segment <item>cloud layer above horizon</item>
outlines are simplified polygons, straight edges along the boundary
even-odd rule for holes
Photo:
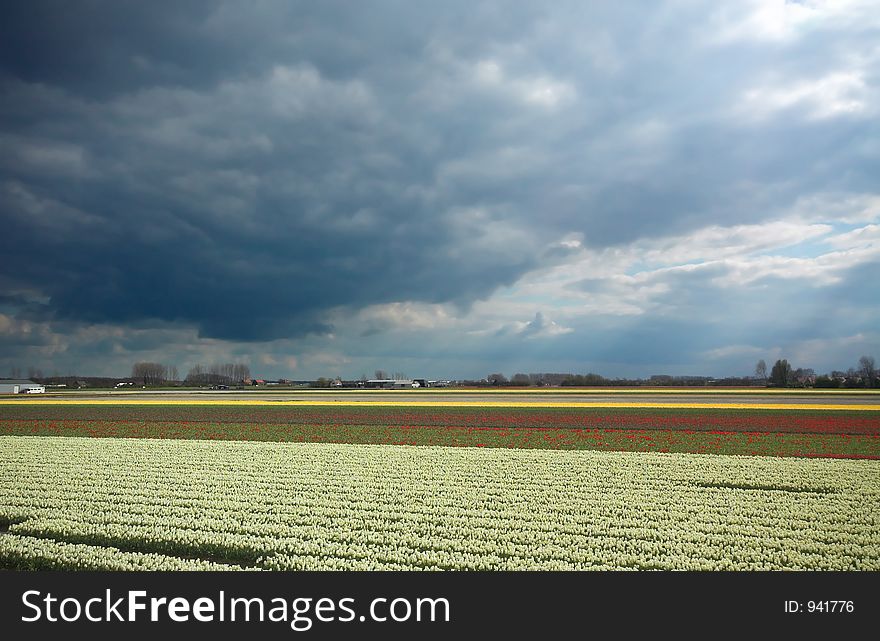
[[[60,4],[38,0],[11,6],[0,28],[0,249],[0,375],[13,368],[124,376],[135,361],[156,360],[186,369],[196,363],[245,361],[262,377],[358,376],[378,368],[432,378],[482,377],[490,372],[595,371],[608,376],[671,374],[748,375],[757,360],[781,358],[821,371],[853,367],[861,354],[880,354],[880,15],[871,1],[614,3],[587,7],[582,2],[304,3],[280,1],[226,2]]]

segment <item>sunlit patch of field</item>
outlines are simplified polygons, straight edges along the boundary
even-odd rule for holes
[[[293,570],[581,570],[657,569],[674,570],[880,570],[880,462],[872,461],[646,453],[352,445],[2,436],[0,444],[0,567],[37,569],[213,569],[218,567]]]

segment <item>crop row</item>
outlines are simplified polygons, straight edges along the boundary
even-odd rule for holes
[[[7,533],[0,537],[0,569],[29,570],[113,570],[118,571],[195,570],[223,570],[240,569],[240,566],[213,563],[208,561],[178,558],[159,554],[125,552],[112,548],[33,537]]]
[[[136,562],[175,570],[199,563],[289,569],[880,569],[880,465],[875,461],[829,460],[496,449],[114,439],[0,437],[0,521],[8,524],[8,534],[0,536],[0,564],[16,566],[31,557],[36,568],[54,558],[61,566],[117,569]]]
[[[793,410],[618,408],[525,408],[383,407],[361,406],[329,407],[315,406],[129,405],[33,405],[0,406],[0,428],[9,421],[42,421],[62,427],[81,421],[93,422],[176,423],[184,427],[216,423],[290,425],[383,426],[504,428],[515,427],[606,429],[651,429],[806,433],[829,434],[834,433],[880,435],[880,412],[825,411]]]
[[[453,446],[679,452],[785,456],[812,456],[858,458],[880,458],[880,435],[866,434],[719,431],[679,429],[587,429],[583,428],[426,426],[392,425],[221,423],[150,421],[0,420],[0,434],[16,435],[235,440]]]

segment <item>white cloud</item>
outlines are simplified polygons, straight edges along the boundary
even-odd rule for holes
[[[880,248],[868,245],[830,252],[813,257],[801,258],[778,256],[764,256],[751,259],[722,261],[728,271],[725,275],[717,279],[718,284],[744,286],[769,278],[777,278],[789,280],[798,280],[815,287],[828,285],[840,282],[844,271],[859,265],[880,259]]]
[[[482,60],[473,65],[471,74],[475,82],[488,90],[502,92],[524,103],[550,109],[569,103],[577,98],[577,91],[572,85],[549,75],[518,75],[505,71],[501,64],[495,60]]]
[[[636,245],[644,247],[640,260],[650,264],[672,264],[706,260],[716,260],[723,257],[737,257],[755,253],[781,249],[823,236],[831,232],[833,227],[826,224],[807,224],[793,220],[779,220],[755,225],[713,226],[698,230],[687,236],[640,242]]]
[[[876,224],[872,224],[830,237],[824,242],[836,248],[871,248],[876,244],[880,243],[880,225]]]
[[[873,97],[876,92],[867,84],[861,71],[855,70],[833,72],[818,78],[803,80],[792,83],[785,83],[781,78],[772,78],[759,85],[745,91],[736,110],[739,114],[748,119],[759,120],[796,108],[802,108],[806,113],[808,119],[818,120],[847,115],[869,117],[876,111],[876,104]]]
[[[712,28],[709,33],[709,39],[718,45],[743,40],[786,40],[792,38],[805,26],[818,15],[816,8],[805,3],[794,3],[783,0],[752,0],[720,5],[711,21]]]
[[[797,218],[807,221],[823,221],[856,224],[880,222],[880,195],[872,193],[837,193],[823,192],[797,198],[788,215],[793,218]]]
[[[536,240],[535,235],[525,222],[521,223],[506,217],[503,212],[488,207],[461,207],[444,212],[443,218],[447,231],[458,241],[445,248],[444,259],[449,261],[464,260],[471,260],[475,257],[490,257],[503,263],[516,262],[536,251]]]
[[[750,287],[756,294],[774,279],[799,282],[810,287],[823,287],[839,283],[848,269],[880,259],[877,224],[834,235],[834,225],[789,218],[760,225],[710,226],[685,235],[656,239],[641,239],[627,245],[605,249],[571,246],[572,252],[562,256],[555,265],[531,272],[504,293],[505,308],[499,308],[493,322],[500,326],[521,315],[527,305],[540,299],[553,314],[568,320],[597,316],[634,316],[650,314],[673,315],[688,313],[693,305],[710,305],[709,292],[716,288],[719,298],[725,289],[743,291]],[[811,255],[796,256],[782,255],[787,249],[818,241],[831,246],[833,251],[818,252],[815,245],[810,246]],[[485,304],[490,307],[501,300],[497,294]],[[701,292],[695,300],[693,292]]]
[[[574,330],[570,328],[562,326],[552,320],[547,319],[542,312],[536,312],[534,318],[523,326],[519,334],[528,338],[539,338],[556,336],[569,333]]]
[[[450,313],[451,309],[448,305],[433,304],[410,302],[395,302],[369,306],[361,310],[357,315],[357,322],[369,324],[370,328],[394,330],[432,330],[440,328],[449,328],[457,324],[457,319]]]
[[[742,41],[789,42],[815,29],[844,29],[879,24],[878,12],[875,0],[736,0],[728,3],[719,3],[709,22],[709,28],[704,36],[707,42],[717,45],[725,45]]]

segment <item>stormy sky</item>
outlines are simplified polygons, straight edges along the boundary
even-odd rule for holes
[[[32,367],[59,374],[126,375],[137,360],[175,364],[182,375],[195,363],[246,362],[261,377],[372,376],[375,368],[426,378],[479,378],[491,372],[594,372],[620,377],[658,374],[749,375],[759,357],[823,371],[853,367],[862,354],[880,355],[880,16],[873,1],[615,2],[202,2],[159,3],[91,0],[75,3],[30,0],[5,5],[0,40],[0,375]]]

